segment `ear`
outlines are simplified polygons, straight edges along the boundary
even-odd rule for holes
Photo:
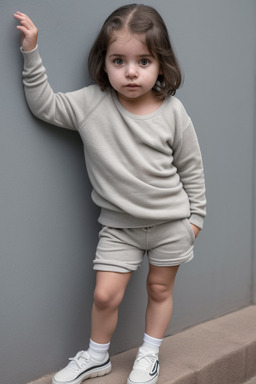
[[[103,68],[105,73],[107,73],[106,59],[106,54],[104,60],[104,64]]]

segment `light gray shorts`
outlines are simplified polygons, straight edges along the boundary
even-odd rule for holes
[[[104,271],[119,272],[123,273],[137,270],[141,263],[145,254],[147,255],[149,263],[156,266],[176,266],[189,261],[193,259],[193,251],[195,236],[191,225],[188,219],[182,219],[150,227],[132,228],[121,228],[103,227],[99,234],[99,241],[96,252],[96,256],[93,262],[95,270]]]

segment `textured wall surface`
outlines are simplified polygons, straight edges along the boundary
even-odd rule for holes
[[[18,10],[29,14],[39,29],[39,47],[52,87],[57,91],[71,91],[90,83],[86,65],[88,51],[102,22],[113,9],[128,2],[120,0],[43,0],[0,0],[1,53],[0,68],[1,83],[0,154],[0,368],[1,384],[25,383],[59,368],[80,349],[86,348],[90,331],[90,314],[95,277],[92,266],[99,228],[97,221],[99,211],[90,200],[91,187],[87,177],[81,141],[77,133],[50,126],[34,118],[28,110],[24,97],[21,78],[22,58],[19,51],[20,39],[12,14]],[[194,261],[182,267],[177,277],[173,319],[168,330],[169,334],[248,305],[256,298],[253,276],[256,270],[254,251],[255,148],[255,18],[255,1],[223,0],[159,0],[145,2],[156,7],[164,17],[185,75],[184,85],[177,94],[184,104],[194,123],[203,153],[207,187],[208,213],[204,228],[196,243]],[[119,324],[112,341],[111,353],[115,353],[138,345],[141,341],[144,328],[144,309],[146,305],[145,281],[147,273],[146,260],[139,271],[133,276],[120,310]]]

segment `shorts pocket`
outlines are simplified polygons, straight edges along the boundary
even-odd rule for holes
[[[195,242],[196,237],[195,236],[193,229],[188,219],[186,217],[183,222],[193,242]]]

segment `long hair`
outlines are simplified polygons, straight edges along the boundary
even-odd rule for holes
[[[105,21],[91,49],[88,60],[88,65],[89,73],[93,81],[100,86],[103,91],[110,87],[108,77],[104,69],[106,52],[112,36],[113,32],[123,29],[125,27],[129,29],[131,33],[140,34],[145,34],[145,41],[150,54],[156,58],[159,62],[161,70],[161,75],[159,75],[158,80],[153,90],[158,98],[162,99],[169,95],[174,95],[181,84],[182,80],[181,71],[173,49],[165,23],[159,13],[152,7],[141,4],[129,4],[116,9]]]

